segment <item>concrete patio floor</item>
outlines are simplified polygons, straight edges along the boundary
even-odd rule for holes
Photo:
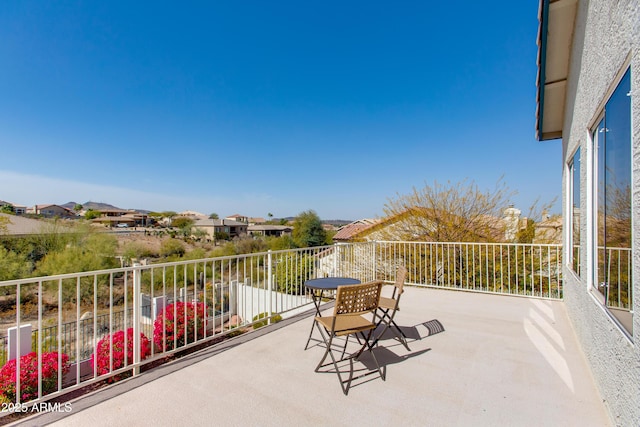
[[[375,374],[353,384],[347,396],[343,395],[335,373],[315,373],[314,369],[324,351],[318,344],[303,350],[313,321],[311,311],[255,332],[246,334],[71,401],[71,413],[46,413],[20,420],[12,425],[99,426],[146,425],[163,426],[185,425],[208,426],[353,426],[357,425],[446,426],[605,426],[612,425],[570,324],[563,303],[556,301],[409,287],[403,296],[396,320],[409,337],[410,352],[386,333],[375,352],[386,373],[386,382]],[[371,368],[370,355],[364,354],[355,369]]]

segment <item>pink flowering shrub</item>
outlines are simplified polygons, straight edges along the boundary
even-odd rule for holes
[[[205,311],[205,307],[204,303],[189,303],[177,302],[168,306],[159,314],[154,323],[154,342],[158,348],[164,351],[171,350],[189,343],[193,342],[197,330],[197,338],[204,338],[205,320],[204,322]],[[176,346],[174,348],[174,338]]]
[[[32,352],[26,355],[20,357],[20,398],[23,403],[38,397],[38,356],[36,352]],[[57,390],[59,373],[58,368],[58,360],[59,354],[55,352],[42,353],[42,394],[45,395]],[[7,402],[16,402],[16,390],[17,372],[16,359],[10,359],[0,370],[0,400]],[[60,354],[62,370],[62,374],[69,372],[69,357],[65,354]]]
[[[106,374],[114,370],[124,367],[125,347],[124,331],[120,330],[111,335],[107,335],[98,342],[95,353],[91,357],[90,361],[92,366],[96,363],[98,375]],[[127,358],[127,365],[133,364],[133,348],[134,332],[132,327],[127,330],[127,340],[126,344]],[[140,333],[140,359],[143,360],[149,356],[151,351],[150,340],[142,333]],[[123,378],[130,376],[130,372],[113,376],[112,380],[117,381]],[[112,367],[110,364],[110,357],[113,357]],[[111,353],[111,343],[113,343],[112,356]]]

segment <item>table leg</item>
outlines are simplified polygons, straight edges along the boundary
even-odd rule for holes
[[[317,316],[320,316],[320,306],[322,299],[322,292],[321,290],[317,292],[315,291],[312,292],[312,299],[316,309],[316,312]],[[312,323],[311,328],[307,342],[304,349],[306,350],[307,349],[311,339],[313,333],[315,321],[315,318]]]

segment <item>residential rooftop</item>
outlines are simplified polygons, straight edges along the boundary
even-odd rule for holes
[[[375,352],[386,373],[386,381],[375,375],[355,381],[347,396],[343,395],[336,374],[313,372],[324,351],[316,342],[308,350],[303,349],[313,322],[313,311],[296,315],[274,325],[244,334],[73,400],[71,413],[51,412],[20,420],[15,425],[105,426],[124,425],[173,425],[177,424],[247,426],[317,425],[488,426],[608,426],[612,424],[576,338],[562,301],[425,288],[406,287],[396,321],[409,337],[410,352],[386,333]],[[372,368],[370,356],[365,353],[354,369]]]

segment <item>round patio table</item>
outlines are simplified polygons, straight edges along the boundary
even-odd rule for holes
[[[357,279],[345,277],[326,277],[322,278],[310,279],[304,282],[304,286],[310,290],[312,295],[312,299],[316,309],[317,316],[320,316],[320,305],[324,296],[324,291],[335,291],[340,286],[360,284],[362,282]],[[305,350],[307,349],[313,333],[313,323],[311,329],[307,342],[305,346]]]

